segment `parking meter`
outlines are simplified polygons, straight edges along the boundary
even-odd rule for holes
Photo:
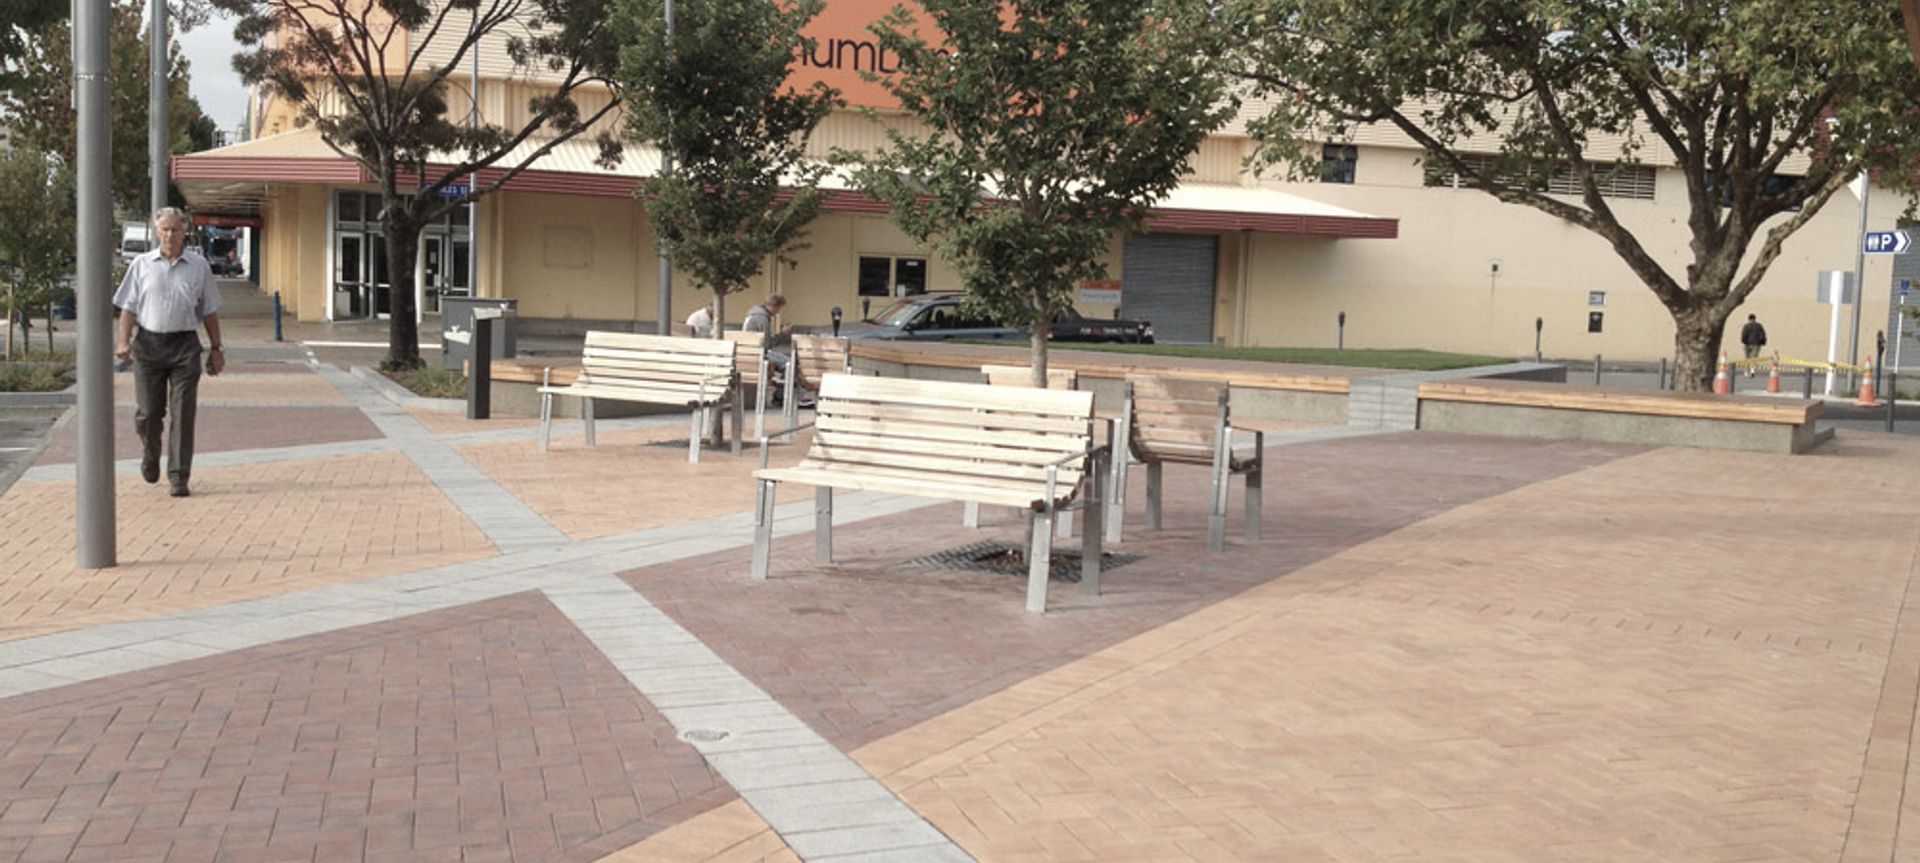
[[[838,306],[833,306],[830,311],[830,315],[832,323],[832,334],[836,339],[839,335],[842,318],[842,309]]]

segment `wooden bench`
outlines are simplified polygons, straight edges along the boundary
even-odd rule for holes
[[[560,395],[581,398],[587,446],[595,445],[594,404],[599,399],[692,408],[689,461],[697,463],[708,409],[732,406],[733,452],[739,454],[741,423],[734,343],[723,340],[591,331],[587,333],[579,370],[570,385],[554,386],[548,378],[540,388],[540,451],[548,451],[553,396]]]
[[[754,437],[764,436],[764,417],[770,382],[766,347],[767,333],[730,330],[724,332],[724,338],[735,345],[735,369],[739,376],[740,387],[752,386],[754,391]]]
[[[832,563],[832,493],[834,489],[878,492],[1017,507],[1030,511],[1027,610],[1045,611],[1055,514],[1077,502],[1089,512],[1081,558],[1083,590],[1097,595],[1101,552],[1102,475],[1106,469],[1107,447],[1095,444],[1092,393],[831,374],[822,379],[814,422],[761,439],[752,577],[766,579],[771,551],[775,485],[785,482],[816,486],[816,558],[822,565]],[[808,427],[817,427],[810,449],[800,464],[789,468],[767,468],[769,441]]]
[[[1579,387],[1519,380],[1471,379],[1424,382],[1418,388],[1421,428],[1429,430],[1659,445],[1674,444],[1737,450],[1788,453],[1806,452],[1825,438],[1815,423],[1822,413],[1822,402],[1791,398],[1599,387]]]
[[[1031,367],[1025,366],[987,364],[979,368],[989,385],[1004,386],[1031,387]],[[1071,390],[1077,387],[1077,374],[1071,369],[1049,369],[1047,373],[1048,383],[1047,389]],[[979,528],[979,503],[968,502],[963,511],[963,526],[970,528]],[[1062,512],[1059,527],[1061,536],[1070,536],[1072,511]]]
[[[1245,536],[1249,543],[1260,540],[1264,432],[1252,430],[1254,448],[1248,455],[1234,450],[1229,412],[1229,385],[1217,381],[1159,376],[1129,376],[1126,383],[1119,438],[1126,441],[1132,459],[1147,465],[1147,516],[1150,529],[1162,528],[1162,467],[1168,463],[1206,465],[1210,474],[1207,548],[1216,552],[1223,550],[1229,480],[1234,473],[1245,476]],[[1107,519],[1108,542],[1121,540],[1126,486],[1126,460],[1116,459],[1112,510]]]
[[[797,388],[803,388],[817,392],[825,375],[851,373],[851,340],[840,337],[805,335],[795,334],[792,338],[792,349],[785,375],[783,411],[788,428],[792,428],[797,421]]]

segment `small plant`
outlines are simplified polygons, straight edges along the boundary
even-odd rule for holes
[[[418,396],[434,398],[464,398],[466,394],[466,376],[455,372],[423,366],[403,371],[382,371],[386,376]]]
[[[74,383],[74,369],[70,364],[58,362],[0,362],[0,392],[53,392],[66,389]]]

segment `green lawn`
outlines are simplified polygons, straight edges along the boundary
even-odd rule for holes
[[[1193,358],[1235,360],[1277,363],[1345,366],[1426,371],[1510,363],[1513,358],[1438,352],[1418,349],[1342,350],[1319,348],[1259,348],[1200,345],[1145,345],[1102,343],[1057,342],[1050,346],[1055,350],[1085,350]]]

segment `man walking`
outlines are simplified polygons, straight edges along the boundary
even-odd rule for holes
[[[167,465],[171,497],[188,497],[202,347],[195,330],[204,325],[210,344],[206,372],[217,376],[225,366],[218,315],[222,297],[212,282],[209,264],[199,253],[184,251],[188,220],[180,210],[168,206],[152,216],[159,247],[134,258],[112,301],[119,308],[115,356],[133,363],[136,399],[135,428],[142,445],[142,478],[149,484],[158,483],[162,427],[169,412],[174,417],[166,435]]]
[[[1741,332],[1741,341],[1746,359],[1753,360],[1759,357],[1767,342],[1767,335],[1765,329],[1757,320],[1756,315],[1750,313]],[[1747,366],[1747,377],[1754,377],[1756,366],[1750,362]]]

